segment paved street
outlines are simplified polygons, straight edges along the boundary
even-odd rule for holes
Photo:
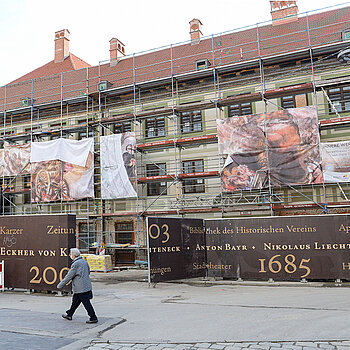
[[[93,304],[99,317],[99,324],[86,325],[87,316],[81,306],[72,321],[63,320],[60,315],[69,307],[71,296],[60,296],[38,293],[27,294],[22,291],[8,291],[0,295],[0,349],[12,350],[37,349],[134,349],[276,349],[350,349],[350,289],[346,287],[322,287],[318,284],[290,284],[290,286],[274,284],[249,285],[245,284],[221,283],[191,285],[182,283],[161,283],[154,287],[145,282],[145,273],[136,271],[126,273],[122,272],[107,274],[98,274],[93,276],[94,295]]]

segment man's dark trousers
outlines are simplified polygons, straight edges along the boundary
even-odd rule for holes
[[[97,318],[96,314],[90,301],[91,297],[92,297],[92,293],[93,292],[90,291],[82,293],[77,293],[73,294],[72,301],[72,303],[70,309],[66,311],[66,314],[71,317],[72,317],[77,308],[79,307],[80,303],[82,303],[86,310],[90,318],[90,320],[96,320]]]

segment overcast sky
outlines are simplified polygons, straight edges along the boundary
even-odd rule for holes
[[[0,87],[54,59],[54,32],[66,28],[70,30],[70,51],[74,54],[92,65],[97,65],[100,61],[109,60],[109,40],[113,37],[120,39],[125,45],[126,53],[130,54],[171,44],[189,40],[189,21],[197,17],[203,24],[203,35],[214,34],[257,23],[270,20],[270,9],[269,0],[108,0],[0,0]],[[299,12],[312,11],[323,7],[347,3],[350,7],[350,1],[332,0],[298,0]]]

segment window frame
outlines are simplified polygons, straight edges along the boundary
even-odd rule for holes
[[[228,106],[227,109],[228,113],[228,117],[232,117],[245,115],[249,115],[253,114],[253,107],[252,102],[240,102],[242,103],[233,104]],[[238,114],[233,114],[233,110],[237,110],[238,112]],[[246,112],[246,109],[249,108],[249,113]]]
[[[196,72],[197,71],[204,70],[210,67],[211,65],[210,61],[207,59],[200,59],[202,60],[197,60],[195,63]]]
[[[147,196],[151,197],[154,196],[159,196],[164,190],[166,191],[162,194],[167,196],[167,185],[165,181],[151,181],[153,182],[147,183]],[[157,176],[166,175],[166,163],[159,163],[155,164],[151,163],[150,164],[146,164],[146,176],[148,177],[153,176]],[[165,185],[162,185],[163,182],[165,182]],[[163,168],[161,167],[164,166]]]
[[[50,134],[49,139],[49,140],[53,140],[61,138],[61,129],[65,129],[63,128],[66,127],[66,122],[62,122],[62,126],[61,123],[56,123],[52,124],[49,126],[50,130],[54,130],[58,129],[58,131]],[[63,135],[63,131],[62,133],[62,137],[64,137]]]
[[[91,243],[96,242],[97,238],[96,229],[96,225],[92,222],[79,222],[78,225],[78,247],[83,251],[89,251]],[[87,246],[86,243],[82,244],[83,242],[84,241],[80,238],[83,237],[84,237],[84,234],[82,237],[82,233],[86,233],[87,234],[87,232],[82,232],[82,231],[81,227],[84,225],[88,226],[92,226],[93,228],[93,232],[94,232],[92,236],[90,234],[85,236],[88,238],[87,239]]]
[[[299,94],[296,94],[281,96],[281,107],[284,109],[294,108],[303,107],[309,106],[309,98],[308,93],[303,93]],[[304,106],[297,106],[297,102],[296,97],[298,96],[305,96],[306,101],[306,105]]]
[[[122,122],[117,122],[112,124],[113,132],[115,134],[122,134],[127,132],[131,132],[132,130],[132,122],[130,121],[120,121]],[[121,130],[120,132],[116,129],[119,127],[121,128]]]
[[[182,189],[184,194],[197,193],[205,193],[205,182],[204,178],[192,178],[190,179],[183,179],[182,182]],[[194,160],[190,160],[182,161],[182,168],[183,174],[187,174],[200,172],[204,172],[204,159],[192,159]],[[192,168],[190,172],[186,170],[185,165],[187,163],[192,163],[191,168]],[[201,166],[200,169],[196,169],[196,165],[194,164],[197,162],[201,162]]]
[[[336,109],[338,113],[349,112],[350,110],[350,85],[343,85],[345,86],[333,87],[327,89],[327,94],[329,98],[332,102]],[[330,103],[328,101],[328,106],[329,114],[336,114],[336,113]],[[339,96],[339,99],[334,100],[334,96]],[[346,99],[345,94],[346,93],[349,95]],[[339,90],[339,92],[332,91],[330,90]],[[344,89],[348,89],[347,90],[344,94]],[[337,108],[337,105],[339,105],[340,109]],[[338,101],[338,104],[334,103]]]
[[[29,191],[25,191],[23,194],[23,200],[24,204],[30,204],[31,202],[31,175],[27,175],[23,176],[23,189],[29,189]]]
[[[135,242],[135,233],[134,222],[132,221],[117,221],[114,226],[115,230],[115,243],[118,244],[134,244]],[[121,242],[119,240],[119,235],[121,234],[124,233],[131,234],[131,243],[130,240]],[[117,226],[122,224],[131,225],[131,230],[128,230],[118,229]]]
[[[78,140],[81,140],[87,138],[93,138],[94,136],[94,129],[89,125],[87,126],[88,130],[88,132],[86,132],[86,124],[84,127],[85,130],[83,131],[78,131]],[[85,124],[88,122],[85,120],[79,120],[77,125]]]
[[[166,123],[164,115],[159,117],[151,117],[146,119],[145,122],[145,133],[144,131],[145,138],[153,138],[162,137],[166,136]],[[150,135],[150,130],[152,127],[154,134]],[[152,125],[153,122],[153,127]]]
[[[203,118],[202,111],[200,110],[193,110],[195,111],[182,112],[180,116],[180,130],[181,134],[184,134],[198,132],[202,132],[203,130]],[[189,129],[184,131],[184,127],[185,123],[189,123]],[[200,124],[200,129],[196,129],[194,125],[197,125]],[[189,121],[184,122],[184,118],[189,118]],[[199,117],[200,117],[200,121],[196,120]]]

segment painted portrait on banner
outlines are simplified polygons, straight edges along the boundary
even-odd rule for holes
[[[101,179],[102,199],[131,198],[137,197],[136,187],[137,183],[136,161],[135,156],[136,140],[135,133],[131,132],[127,132],[127,133],[102,136],[100,140],[101,154]]]
[[[219,149],[219,153],[227,156],[224,167],[221,172],[221,177],[224,190],[229,192],[237,190],[252,189],[260,189],[268,186],[268,181],[272,185],[313,184],[322,182],[322,173],[320,165],[321,161],[319,143],[317,116],[315,108],[311,107],[282,110],[263,114],[232,117],[222,120],[217,120],[217,125]]]
[[[127,132],[129,133],[126,133],[122,134],[121,141],[121,146],[123,153],[123,160],[126,171],[129,179],[135,191],[136,191],[137,178],[136,177],[136,163],[135,154],[136,142],[135,133]]]

